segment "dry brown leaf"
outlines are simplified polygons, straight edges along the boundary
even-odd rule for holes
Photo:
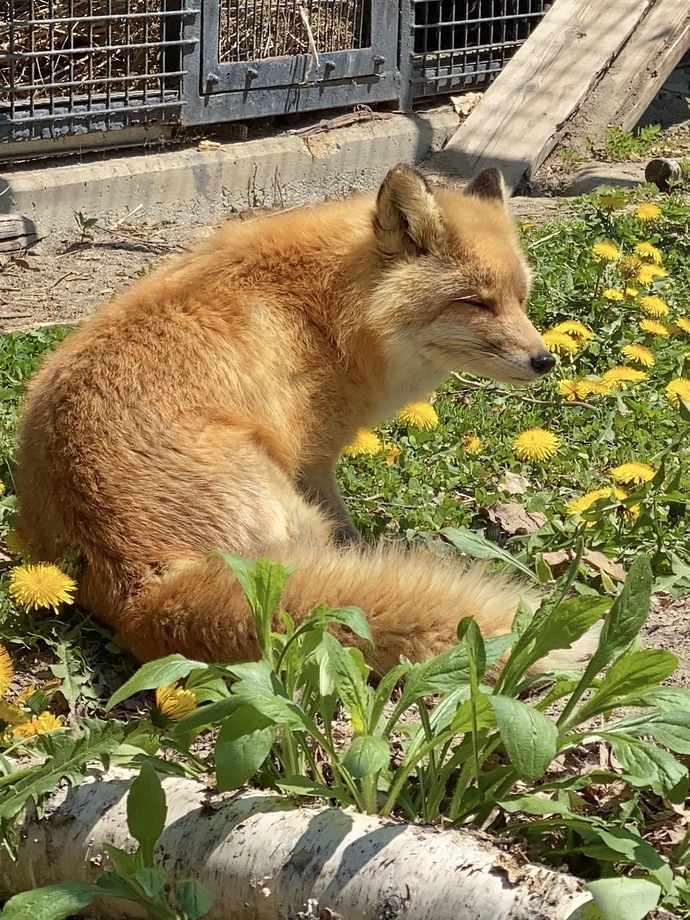
[[[209,151],[218,149],[222,146],[220,142],[204,139],[198,142],[197,150],[202,152],[205,151]]]
[[[478,92],[469,92],[461,95],[451,96],[450,99],[455,111],[459,115],[468,116],[480,101],[483,94]]]
[[[507,472],[502,480],[499,484],[499,489],[513,495],[519,494],[523,494],[530,488],[531,484],[527,478],[520,474]]]
[[[586,548],[583,553],[583,560],[591,567],[597,571],[605,573],[615,580],[624,582],[627,574],[624,568],[598,551],[593,551]]]
[[[507,534],[514,534],[520,531],[531,533],[547,522],[546,516],[539,512],[528,512],[523,505],[517,502],[510,502],[506,503],[496,502],[486,509],[486,514],[492,523],[497,523]]]
[[[561,550],[542,553],[543,560],[552,568],[561,565],[570,561],[572,557],[571,551]]]

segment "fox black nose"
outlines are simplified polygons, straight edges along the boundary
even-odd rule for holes
[[[548,373],[555,365],[556,361],[553,355],[546,351],[542,351],[531,358],[530,363],[535,372],[541,375]]]

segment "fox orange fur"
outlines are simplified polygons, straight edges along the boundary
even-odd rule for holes
[[[431,189],[420,173],[401,165],[389,172],[376,197],[362,197],[223,226],[196,248],[139,282],[84,323],[48,358],[32,384],[23,415],[19,464],[20,528],[37,559],[52,561],[73,546],[82,558],[78,601],[117,633],[140,661],[177,651],[194,658],[229,662],[252,658],[257,652],[250,612],[230,568],[207,554],[216,549],[253,558],[265,556],[296,565],[282,604],[298,620],[319,603],[360,606],[368,616],[376,644],[371,663],[380,675],[404,656],[424,660],[454,643],[457,621],[472,614],[486,636],[509,631],[521,586],[482,571],[398,548],[346,545],[355,533],[335,484],[334,470],[339,454],[358,428],[384,419],[410,400],[423,398],[454,369],[523,385],[545,373],[554,363],[524,311],[530,277],[504,201],[501,177],[495,169],[479,173],[463,194]]]

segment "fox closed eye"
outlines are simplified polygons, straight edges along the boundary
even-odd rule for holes
[[[456,303],[482,310],[486,310],[491,311],[492,308],[486,303],[479,299],[472,297],[459,297],[457,298],[453,298],[452,303]]]

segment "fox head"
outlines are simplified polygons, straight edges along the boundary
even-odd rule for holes
[[[478,174],[461,193],[438,189],[433,191],[422,174],[402,164],[389,172],[378,193],[373,221],[377,249],[383,266],[375,298],[382,314],[380,327],[394,387],[397,377],[403,389],[431,389],[451,371],[462,371],[513,384],[527,384],[548,372],[556,363],[524,311],[530,287],[530,273],[507,210],[501,173],[493,167]]]

